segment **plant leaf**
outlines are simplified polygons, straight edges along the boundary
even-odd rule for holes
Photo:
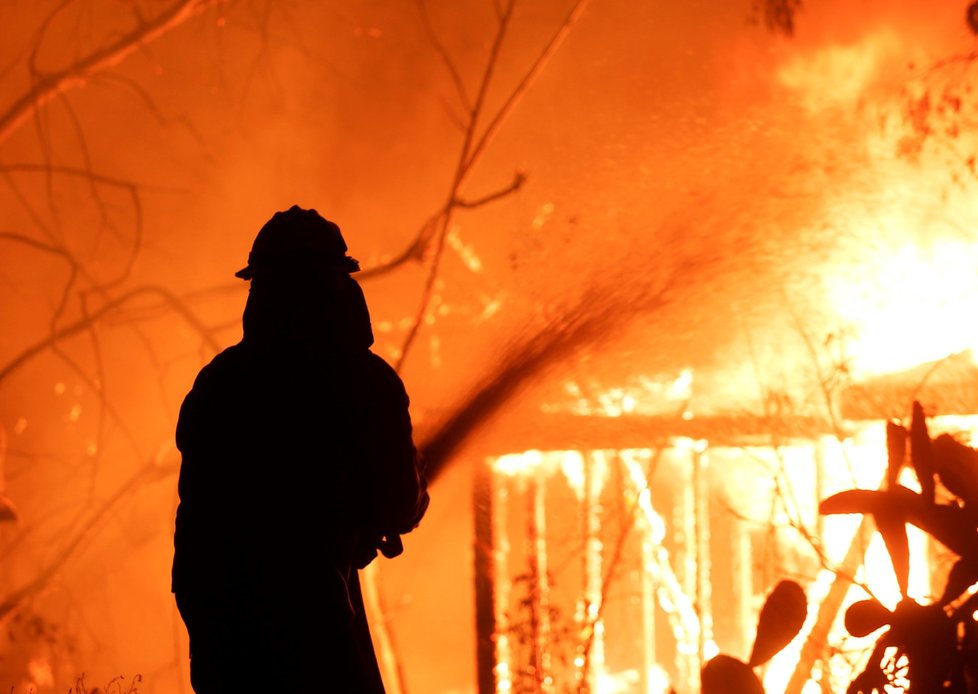
[[[855,636],[865,636],[888,624],[893,617],[893,613],[871,598],[864,600],[859,600],[851,604],[846,611],[845,621],[846,631]]]
[[[760,613],[756,637],[748,664],[753,668],[766,662],[789,643],[800,631],[807,616],[807,600],[804,590],[797,582],[782,579],[769,594]]]
[[[888,460],[886,488],[895,487],[898,483],[899,474],[906,460],[906,452],[908,432],[904,426],[894,421],[888,421],[886,429]]]
[[[978,560],[974,557],[961,557],[951,568],[943,594],[938,604],[944,606],[953,601],[962,594],[965,590],[978,581]]]
[[[964,445],[948,434],[941,434],[932,443],[933,461],[936,473],[945,487],[964,501],[966,505],[978,509],[978,451]]]
[[[906,597],[908,588],[909,568],[909,544],[903,512],[881,511],[874,514],[874,519],[887,549],[902,597]]]
[[[932,456],[931,441],[927,428],[926,419],[923,409],[919,401],[914,401],[912,415],[910,434],[911,452],[911,460],[922,491],[923,498],[930,502],[934,501],[935,494],[934,467]]]
[[[901,516],[905,515],[908,505],[919,504],[920,496],[905,487],[899,486],[892,489],[882,490],[850,489],[835,494],[821,501],[819,508],[820,513],[824,515],[859,513],[876,515],[881,513]]]
[[[963,508],[951,505],[918,503],[907,507],[907,520],[925,531],[960,556],[978,557],[978,534],[975,529],[971,514]]]
[[[867,599],[856,602],[849,606],[845,614],[844,621],[847,630],[852,636],[863,637],[890,623],[893,614],[875,599]]]
[[[900,518],[924,530],[960,556],[978,556],[978,533],[975,529],[972,514],[966,509],[952,505],[930,503],[921,495],[901,486],[886,490],[853,489],[840,492],[822,501],[819,507],[820,513],[827,515],[857,513],[871,514],[878,518],[882,515]]]
[[[725,654],[720,654],[711,659],[701,671],[701,694],[764,694],[763,686],[751,668],[741,661]]]

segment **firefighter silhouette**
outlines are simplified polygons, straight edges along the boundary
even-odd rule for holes
[[[201,370],[181,409],[175,438],[182,454],[171,585],[190,637],[192,687],[199,694],[219,692],[304,692],[371,693],[384,691],[366,622],[358,574],[379,552],[391,558],[402,551],[400,535],[415,528],[429,500],[413,444],[408,399],[400,378],[388,364],[370,351],[373,335],[364,295],[351,274],[358,269],[337,226],[314,211],[295,207],[275,214],[258,232],[246,267],[236,275],[251,282],[243,318],[243,340],[219,354]]]

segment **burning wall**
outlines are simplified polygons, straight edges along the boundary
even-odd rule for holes
[[[879,488],[886,466],[885,423],[849,421],[843,440],[827,432],[809,431],[807,438],[776,439],[713,422],[713,441],[665,435],[669,423],[633,416],[656,448],[573,451],[529,451],[492,458],[475,476],[476,602],[480,615],[480,692],[692,692],[698,691],[700,668],[720,652],[747,657],[764,596],[785,575],[801,581],[808,591],[808,620],[790,645],[762,670],[767,691],[842,691],[863,668],[872,639],[850,637],[842,624],[846,606],[871,596],[893,610],[901,596],[882,540],[864,532],[857,517],[818,517],[819,500],[850,487]],[[927,603],[941,587],[931,583],[943,550],[912,528],[909,596]],[[971,417],[936,417],[931,428],[973,437],[978,423]],[[920,489],[909,474],[903,484]],[[839,598],[828,597],[842,586]]]

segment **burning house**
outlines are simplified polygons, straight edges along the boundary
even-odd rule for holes
[[[703,663],[719,653],[748,654],[760,608],[771,586],[787,574],[809,585],[809,618],[801,634],[764,672],[769,691],[803,692],[843,689],[856,673],[851,654],[866,646],[854,638],[834,656],[824,645],[829,640],[846,641],[841,617],[847,605],[871,593],[893,606],[901,598],[881,540],[855,519],[821,518],[818,501],[850,486],[877,488],[886,469],[886,409],[918,397],[942,409],[930,427],[972,441],[978,429],[972,384],[978,372],[968,352],[936,362],[853,386],[840,395],[840,419],[778,416],[694,416],[689,409],[671,417],[649,411],[650,398],[628,397],[622,389],[590,401],[580,398],[570,412],[544,415],[529,435],[531,441],[554,441],[547,423],[559,432],[575,431],[576,450],[529,450],[487,458],[476,472],[473,502],[480,691],[696,692]],[[939,588],[930,581],[940,550],[919,531],[911,532],[910,595],[927,601]],[[675,393],[688,371],[666,390]]]

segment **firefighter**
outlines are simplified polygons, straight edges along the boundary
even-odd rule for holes
[[[427,508],[428,496],[414,447],[406,393],[400,378],[388,364],[370,351],[373,335],[363,292],[351,274],[358,270],[338,227],[314,211],[295,207],[275,214],[259,231],[245,267],[236,276],[250,282],[241,342],[219,353],[199,374],[180,411],[175,440],[182,455],[171,586],[189,634],[191,683],[197,694],[232,692],[332,692],[352,694],[384,692],[366,621],[357,573],[380,553],[392,558],[402,551],[400,535],[415,528]]]

